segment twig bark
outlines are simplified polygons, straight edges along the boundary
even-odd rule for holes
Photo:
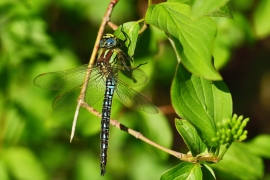
[[[218,162],[219,159],[217,157],[205,156],[198,157],[194,157],[190,154],[184,154],[164,147],[152,141],[144,136],[139,132],[127,127],[116,120],[112,119],[110,119],[110,124],[120,130],[124,131],[138,139],[139,139],[145,142],[150,145],[155,147],[174,156],[179,159],[183,161],[194,163],[195,163],[199,161]],[[101,114],[92,107],[87,104],[87,103],[84,102],[80,105],[85,108],[90,112],[96,116],[100,118],[101,118]]]

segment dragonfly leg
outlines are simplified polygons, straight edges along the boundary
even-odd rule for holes
[[[146,63],[141,63],[137,66],[131,69],[133,70],[138,69],[140,66],[145,65],[149,62],[144,62]]]

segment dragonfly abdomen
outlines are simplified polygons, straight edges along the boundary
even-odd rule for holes
[[[115,84],[112,78],[107,78],[106,81],[106,88],[104,98],[102,111],[101,126],[101,132],[100,136],[101,140],[101,144],[100,146],[101,150],[100,159],[101,175],[104,175],[106,171],[107,155],[108,145],[109,135],[110,117],[112,102],[113,95],[115,88]]]

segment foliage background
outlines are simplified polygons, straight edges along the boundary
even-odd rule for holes
[[[52,110],[51,101],[60,93],[46,91],[35,87],[32,82],[35,76],[41,73],[68,69],[88,62],[102,17],[108,5],[108,0],[101,1],[89,0],[59,0],[19,1],[1,0],[0,5],[0,97],[0,179],[100,179],[99,160],[99,137],[100,121],[85,111],[81,111],[74,141],[70,145],[69,140],[73,112],[57,112]],[[269,134],[270,100],[270,25],[269,21],[270,3],[266,0],[235,0],[229,3],[235,19],[215,18],[218,28],[218,32],[214,52],[219,58],[215,59],[215,63],[231,92],[234,106],[233,112],[252,118],[248,125],[249,140],[259,134]],[[149,84],[139,90],[153,99],[154,103],[163,110],[164,114],[160,113],[154,116],[149,115],[124,109],[118,101],[114,101],[112,117],[118,120],[124,124],[141,132],[147,137],[165,146],[181,152],[187,151],[173,124],[175,116],[170,107],[170,87],[177,62],[172,48],[163,33],[151,27],[141,37],[138,47],[143,47],[135,56],[136,63],[149,62],[143,69],[150,77]],[[158,179],[163,172],[176,164],[177,160],[112,127],[111,129],[107,173],[102,179]],[[144,16],[147,6],[147,1],[127,1],[121,0],[117,5],[112,16],[112,21],[119,25],[128,21],[136,21]],[[265,160],[265,172],[270,172],[269,160]],[[106,32],[113,32],[108,28]],[[265,178],[270,175],[266,173]]]

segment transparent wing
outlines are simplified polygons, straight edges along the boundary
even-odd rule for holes
[[[54,110],[61,111],[66,111],[75,110],[77,105],[77,100],[79,96],[81,89],[82,88],[78,87],[76,88],[61,95],[60,95],[54,99],[52,106]]]
[[[89,82],[86,93],[85,100],[86,101],[88,105],[92,106],[93,105],[101,99],[103,98],[105,91],[105,77],[102,76],[102,75],[94,73],[96,75],[91,74],[91,80]]]
[[[138,69],[134,69],[134,70],[130,67],[127,68],[129,69],[128,71],[126,67],[120,66],[114,66],[113,68],[118,70],[118,79],[119,79],[127,84],[132,87],[133,87],[145,84],[148,80],[148,78],[147,76],[142,70]]]
[[[39,87],[44,89],[53,90],[70,90],[83,84],[84,79],[87,71],[87,64],[86,64],[78,67],[63,71],[52,72],[41,74],[34,79],[34,84]]]
[[[158,110],[154,104],[146,97],[142,94],[132,89],[126,84],[119,80],[117,80],[117,84],[116,89],[117,94],[123,103],[128,107],[143,111],[148,113],[153,114],[158,113]]]
[[[85,96],[85,100],[90,106],[93,105],[99,100],[103,97],[105,90],[104,76],[100,75],[99,71],[97,68],[93,68],[91,74],[89,82],[87,87]],[[56,97],[54,101],[53,102],[53,109],[60,111],[66,111],[75,110],[77,105],[77,100],[80,94],[81,90],[81,86],[76,87],[76,88]]]

